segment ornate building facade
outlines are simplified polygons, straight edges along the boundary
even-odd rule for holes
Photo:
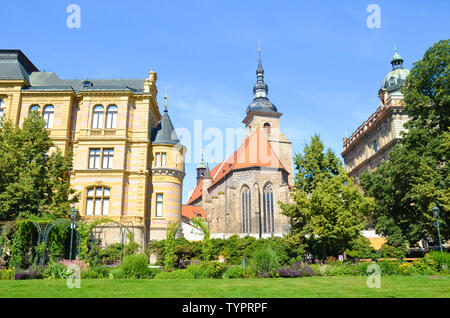
[[[268,87],[264,80],[264,73],[260,56],[256,73],[257,81],[253,89],[254,97],[253,102],[246,108],[246,115],[243,121],[246,127],[246,137],[238,149],[230,156],[211,170],[202,160],[197,169],[197,184],[186,205],[202,207],[205,213],[212,237],[227,237],[234,234],[243,235],[251,235],[257,237],[280,236],[288,232],[289,219],[282,214],[278,201],[289,202],[290,187],[293,183],[293,164],[291,143],[280,131],[280,119],[282,115],[268,98]]]
[[[401,137],[401,132],[406,130],[403,126],[409,119],[408,115],[404,110],[402,104],[403,97],[401,90],[410,71],[403,67],[403,58],[399,55],[396,49],[391,62],[392,66],[392,70],[386,75],[378,92],[378,96],[380,100],[380,104],[377,110],[348,138],[344,138],[342,155],[347,173],[358,182],[358,178],[361,173],[366,170],[373,171],[380,165],[382,161],[388,159],[388,153]]]
[[[156,99],[158,91],[156,85],[157,73],[151,70],[147,79],[108,79],[74,80],[60,79],[54,72],[40,72],[20,50],[0,50],[0,116],[7,118],[15,125],[20,126],[31,111],[38,111],[46,122],[46,128],[55,146],[65,152],[71,148],[74,154],[71,186],[82,195],[77,207],[83,220],[89,221],[107,217],[133,230],[136,241],[144,248],[150,239],[164,239],[168,222],[181,222],[181,198],[184,169],[185,146],[180,145],[166,108],[161,116]],[[101,234],[102,243],[119,242],[121,233],[119,225],[109,224]]]

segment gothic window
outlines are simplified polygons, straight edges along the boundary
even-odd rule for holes
[[[106,117],[106,128],[108,128],[113,129],[117,127],[117,106],[115,105],[111,105],[107,108]]]
[[[247,187],[249,186],[244,186],[242,190],[242,232],[245,233],[250,233],[251,231],[251,196],[250,198],[251,193],[249,188]]]
[[[50,105],[49,105],[45,107],[43,113],[43,119],[45,120],[46,124],[46,128],[50,128],[49,129],[53,128],[54,112],[54,106]]]
[[[5,104],[3,100],[1,98],[0,101],[0,122],[1,120],[4,115],[5,108]]]
[[[31,105],[30,112],[30,113],[34,113],[32,112],[36,111],[40,113],[41,110],[39,105],[33,105],[32,107]]]
[[[272,184],[268,183],[264,186],[263,193],[263,232],[266,233],[270,232],[274,233],[274,218],[273,193]]]
[[[263,129],[264,127],[264,131],[268,136],[271,132],[271,128],[270,124],[266,122],[265,124],[264,122]]]
[[[102,105],[98,105],[94,107],[93,111],[92,128],[96,129],[100,129],[103,128],[103,124],[104,108]]]
[[[96,187],[88,188],[87,190],[86,211],[86,215],[93,215],[97,216],[104,215],[109,215],[109,211],[110,189],[105,187],[100,186],[100,187],[94,186]]]

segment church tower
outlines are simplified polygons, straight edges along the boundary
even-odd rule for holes
[[[277,107],[268,99],[268,87],[264,80],[264,70],[262,66],[261,59],[260,48],[258,48],[259,59],[258,60],[258,66],[256,71],[257,81],[253,88],[254,98],[252,102],[246,109],[246,116],[243,121],[246,126],[246,137],[250,136],[256,129],[262,129],[270,144],[282,163],[289,173],[288,182],[289,184],[293,185],[293,167],[292,146],[290,141],[280,131],[280,118],[283,114],[277,111]]]

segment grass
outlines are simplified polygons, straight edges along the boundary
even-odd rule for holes
[[[133,298],[145,297],[150,298],[162,298],[167,297],[180,298],[291,298],[306,297],[310,298],[323,297],[333,298],[337,297],[348,298],[346,297],[357,298],[377,297],[389,298],[393,297],[414,298],[431,297],[435,298],[450,297],[450,276],[381,276],[381,289],[371,289],[366,286],[366,277],[354,277],[338,276],[336,277],[314,277],[285,279],[281,278],[273,279],[204,279],[192,280],[188,279],[172,280],[130,280],[86,279],[81,281],[81,288],[68,289],[65,280],[36,280],[0,281],[0,297],[7,298],[88,298],[94,297]]]

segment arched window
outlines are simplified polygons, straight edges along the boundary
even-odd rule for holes
[[[1,98],[0,101],[0,122],[3,116],[4,116],[5,111],[4,107],[5,109],[5,104],[3,100]]]
[[[53,128],[54,110],[54,106],[50,105],[49,105],[45,107],[43,113],[43,117],[46,123],[46,128]]]
[[[39,105],[34,105],[30,107],[30,114],[34,112],[35,111],[39,112],[39,114],[41,110]]]
[[[103,128],[103,124],[104,108],[102,105],[98,105],[94,107],[93,111],[92,128],[96,129],[100,129]]]
[[[269,182],[264,186],[263,193],[263,232],[267,233],[270,232],[274,233],[274,220],[273,191],[272,186]]]
[[[110,189],[102,186],[95,186],[87,189],[86,211],[86,215],[96,215],[94,216],[108,215],[109,211]]]
[[[245,233],[250,233],[251,231],[251,194],[250,189],[246,186],[245,185],[242,189],[242,195],[241,193],[242,199],[242,232]]]
[[[270,134],[271,132],[271,128],[270,124],[266,122],[265,124],[264,122],[263,129],[264,127],[264,131],[266,134]]]
[[[116,128],[117,126],[117,106],[113,105],[111,105],[107,108],[106,117],[106,128]]]

